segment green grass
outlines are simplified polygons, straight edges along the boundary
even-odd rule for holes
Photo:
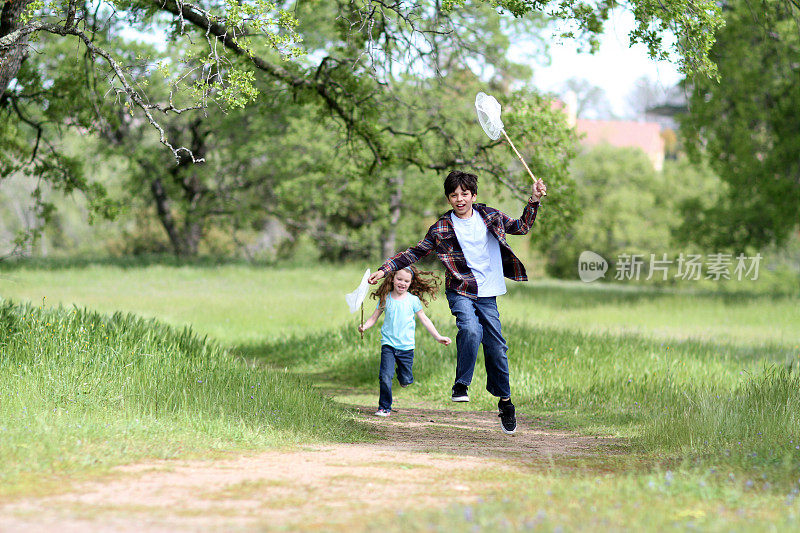
[[[534,522],[544,527],[621,524],[657,529],[676,524],[712,529],[748,529],[759,521],[788,527],[797,510],[794,497],[800,477],[800,302],[797,296],[761,294],[755,284],[733,293],[544,281],[509,285],[509,293],[499,301],[508,343],[515,403],[523,414],[547,417],[561,426],[626,438],[628,460],[585,458],[573,464],[547,464],[512,481],[515,495],[472,506],[469,518],[462,507],[406,518],[415,530],[448,525],[501,527],[504,520],[521,529]],[[104,312],[129,311],[173,324],[176,336],[187,325],[227,347],[232,353],[277,369],[288,368],[287,374],[240,363],[227,354],[223,358],[240,368],[281,377],[290,386],[298,380],[350,387],[361,397],[377,399],[378,330],[373,328],[361,341],[355,329],[358,317],[348,313],[343,296],[355,287],[363,271],[358,267],[267,268],[236,264],[169,265],[147,264],[140,266],[100,265],[72,266],[64,270],[17,267],[0,271],[0,295],[50,305],[78,303]],[[418,328],[414,386],[404,391],[402,397],[445,408],[454,370],[455,348],[438,346],[422,328]],[[234,442],[244,447],[269,445],[255,418],[248,431],[232,427],[222,431],[204,426],[215,413],[193,403],[198,416],[180,416],[200,426],[186,425],[185,440],[173,436],[159,453],[180,453],[182,443],[197,451]],[[129,441],[143,442],[137,420],[156,435],[164,413],[143,423],[154,403],[142,399],[134,414],[118,420],[89,403],[82,420],[88,425],[117,424],[116,435],[133,435]],[[484,389],[485,373],[479,361],[467,409],[492,409],[495,401]],[[426,311],[442,333],[454,337],[456,328],[442,297]],[[289,439],[315,439],[319,428],[283,428]],[[335,417],[327,438],[350,438],[351,425],[338,426]],[[34,398],[49,385],[41,376],[26,398]],[[15,443],[44,446],[21,432]],[[242,418],[232,403],[223,421]],[[72,394],[80,401],[81,380],[72,380]],[[186,385],[176,377],[160,394]],[[662,521],[648,522],[647,513],[653,505]],[[242,391],[241,386],[219,383],[219,391]],[[80,440],[76,428],[62,431],[66,439]],[[42,426],[36,436],[49,435],[53,426]],[[585,504],[572,508],[575,490]],[[86,397],[97,398],[104,388],[96,388]],[[123,461],[126,450],[114,456]]]
[[[674,341],[684,339],[705,339],[723,342],[735,341],[742,345],[758,345],[765,342],[781,342],[800,346],[800,311],[797,297],[759,293],[757,282],[742,282],[743,287],[740,292],[714,292],[671,289],[659,289],[629,285],[571,283],[556,281],[543,281],[534,283],[516,284],[509,288],[509,294],[501,298],[501,312],[517,321],[535,325],[565,328],[575,331],[588,332],[604,331],[623,334],[632,333]]]
[[[255,343],[291,334],[319,333],[349,323],[356,327],[358,317],[349,313],[342,297],[356,287],[366,266],[319,266],[304,268],[283,268],[229,264],[175,265],[143,262],[143,266],[122,264],[80,264],[63,269],[0,264],[0,293],[2,297],[55,306],[77,304],[102,312],[127,311],[182,327],[186,325],[225,344]],[[699,338],[754,346],[773,341],[800,346],[800,313],[796,298],[758,294],[758,282],[747,282],[740,293],[700,293],[642,287],[541,281],[522,284],[509,282],[509,293],[498,300],[503,320],[583,332],[637,333],[669,340]],[[428,312],[437,325],[453,323],[443,296],[433,303]],[[373,300],[368,300],[364,311],[368,313]]]
[[[672,343],[631,334],[583,333],[521,325],[511,322],[504,331],[512,349],[509,353],[514,399],[521,412],[551,417],[561,423],[587,431],[630,438],[635,451],[672,455],[678,458],[711,457],[736,468],[767,467],[773,480],[792,481],[800,471],[800,404],[800,378],[785,368],[797,370],[797,352],[783,344],[766,344],[757,348],[695,340]],[[298,371],[312,375],[323,372],[328,381],[364,389],[373,388],[376,374],[375,352],[379,333],[370,331],[363,343],[349,327],[319,335],[283,339],[257,346],[241,346],[238,351],[252,357],[263,356],[276,365],[290,365]],[[446,408],[448,391],[453,379],[454,349],[438,346],[426,333],[419,332],[415,360],[415,386],[403,393]],[[480,358],[471,390],[472,408],[492,409],[496,400],[483,389],[485,374]]]
[[[455,531],[572,531],[579,530],[642,531],[689,530],[712,531],[787,531],[797,529],[800,510],[794,493],[776,495],[774,489],[761,479],[731,478],[728,473],[706,471],[699,475],[688,475],[679,471],[661,470],[645,472],[635,469],[625,470],[625,466],[611,465],[614,470],[582,467],[579,472],[564,464],[555,463],[520,469],[516,474],[504,474],[501,484],[504,488],[472,504],[453,504],[443,510],[410,512],[391,517],[377,516],[357,530],[450,532]]]
[[[108,316],[78,308],[46,309],[0,301],[0,463],[0,494],[19,492],[43,475],[53,477],[145,458],[159,458],[213,451],[242,450],[326,440],[348,441],[362,439],[366,435],[349,413],[315,391],[309,383],[285,372],[242,361],[213,341],[199,337],[189,329],[178,329],[123,313]]]
[[[272,269],[243,265],[177,266],[155,264],[138,267],[91,265],[63,270],[15,268],[11,270],[0,270],[0,296],[50,306],[78,304],[104,313],[126,311],[145,317],[153,317],[178,327],[190,326],[200,334],[207,335],[224,344],[231,344],[259,340],[281,334],[321,331],[341,323],[349,314],[344,302],[342,289],[351,283],[358,284],[361,275],[352,283],[353,270],[332,268],[296,269]]]

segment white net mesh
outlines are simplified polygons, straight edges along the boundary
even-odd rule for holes
[[[479,121],[481,126],[487,135],[493,140],[497,140],[501,135],[504,125],[501,119],[501,106],[495,98],[480,91],[476,97],[475,104]]]
[[[360,284],[356,290],[344,296],[351,313],[356,313],[364,300],[368,290],[368,279],[370,275],[370,269],[367,269],[363,276]]]

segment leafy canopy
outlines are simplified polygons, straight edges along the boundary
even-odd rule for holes
[[[781,244],[796,230],[800,214],[800,77],[800,35],[797,24],[798,8],[779,0],[733,0],[725,4],[726,26],[719,34],[710,56],[719,66],[720,84],[700,78],[687,83],[691,91],[688,113],[682,117],[682,131],[691,155],[697,160],[706,160],[726,186],[714,200],[701,195],[687,202],[683,209],[688,217],[682,233],[696,242],[717,247],[761,247],[772,243]]]

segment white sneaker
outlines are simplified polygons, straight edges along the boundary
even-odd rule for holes
[[[376,416],[382,417],[386,417],[390,416],[391,412],[390,410],[382,409],[384,408],[380,408],[373,414]]]

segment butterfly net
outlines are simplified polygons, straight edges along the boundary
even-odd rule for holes
[[[476,96],[475,105],[479,121],[481,126],[485,132],[492,140],[496,140],[500,138],[504,125],[501,119],[501,106],[495,98],[480,91]]]

